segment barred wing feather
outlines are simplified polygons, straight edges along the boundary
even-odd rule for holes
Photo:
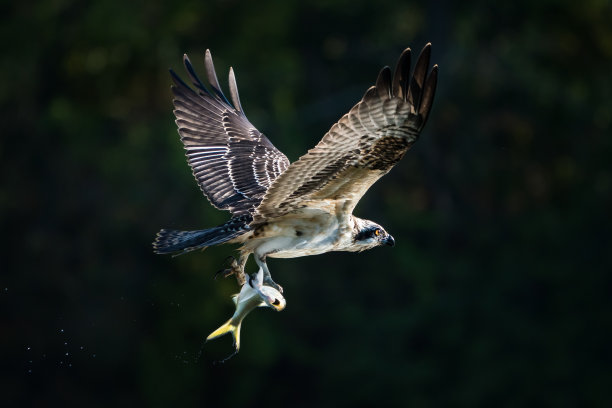
[[[174,95],[174,112],[180,136],[186,150],[187,159],[195,178],[204,194],[215,207],[230,211],[234,217],[249,214],[258,206],[267,190],[276,178],[289,167],[289,161],[286,156],[273,146],[271,142],[250,123],[243,111],[240,101],[234,73],[232,68],[229,73],[230,94],[233,104],[226,98],[221,89],[216,75],[210,51],[206,50],[205,67],[210,90],[200,81],[187,55],[183,58],[184,64],[195,90],[186,84],[171,70],[173,81],[172,91]]]
[[[410,77],[410,49],[406,49],[401,55],[392,78],[390,69],[386,67],[380,72],[375,86],[368,89],[361,101],[357,104],[333,126],[317,145],[295,162],[272,183],[255,213],[254,222],[262,222],[268,219],[311,210],[328,212],[337,211],[338,204],[349,214],[371,185],[390,170],[404,155],[417,139],[426,122],[432,105],[437,82],[437,65],[428,73],[430,54],[430,44],[426,44],[420,55]]]

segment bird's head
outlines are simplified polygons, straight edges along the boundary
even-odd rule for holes
[[[359,219],[355,217],[355,225],[353,245],[355,251],[360,251],[383,245],[395,246],[395,241],[393,237],[385,231],[383,227],[371,221],[367,220]]]

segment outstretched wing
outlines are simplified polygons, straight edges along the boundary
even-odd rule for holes
[[[437,64],[428,75],[431,44],[427,44],[421,52],[413,72],[410,77],[410,49],[406,49],[400,57],[393,75],[388,67],[382,69],[374,86],[368,89],[361,101],[356,105],[333,126],[317,145],[289,167],[269,188],[255,214],[255,223],[292,213],[317,211],[332,212],[339,210],[338,206],[350,214],[359,200],[372,184],[389,171],[404,155],[417,139],[426,122],[432,105],[437,82]]]
[[[169,70],[173,79],[174,109],[178,131],[185,148],[188,162],[203,193],[215,207],[229,211],[235,216],[250,213],[258,206],[270,185],[290,165],[287,157],[272,145],[270,141],[251,124],[244,114],[239,98],[235,77],[231,67],[229,74],[230,95],[234,105],[230,103],[221,90],[215,71],[210,51],[206,50],[205,65],[208,82],[212,92],[207,89],[197,76],[186,54],[183,59],[186,70],[195,88],[195,91],[179,78],[174,71]]]

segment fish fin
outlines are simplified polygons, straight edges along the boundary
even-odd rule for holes
[[[263,284],[263,278],[264,272],[263,274],[263,269],[260,267],[258,271],[255,275],[255,278],[254,276],[256,286],[261,287]],[[252,285],[251,285],[252,287],[254,286]]]
[[[207,341],[220,337],[230,332],[234,341],[234,347],[238,353],[240,346],[240,336],[241,322],[236,325],[232,324],[232,318],[225,323],[209,335],[206,340]]]

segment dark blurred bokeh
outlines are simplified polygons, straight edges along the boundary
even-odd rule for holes
[[[612,6],[609,1],[515,1],[497,5],[484,1],[400,1],[276,2],[200,1],[148,2],[51,0],[5,4],[0,7],[1,210],[0,343],[2,354],[0,387],[2,406],[366,406],[611,406],[612,247],[610,213],[612,193]],[[230,64],[235,68],[243,105],[249,119],[294,161],[360,98],[383,65],[393,65],[405,46],[417,51],[429,40],[434,44],[432,62],[440,65],[438,92],[431,117],[420,141],[394,170],[371,189],[355,213],[383,224],[395,237],[398,245],[358,254],[335,253],[309,258],[269,261],[276,280],[284,286],[288,305],[286,311],[256,310],[244,322],[241,354],[221,366],[211,364],[231,352],[230,337],[201,345],[204,338],[234,312],[229,296],[237,290],[235,281],[211,279],[234,248],[227,246],[175,258],[153,255],[150,244],[159,227],[198,228],[220,224],[228,215],[210,207],[191,176],[173,121],[168,67],[184,75],[180,60],[185,51],[202,73],[204,49],[211,48],[223,86]]]

